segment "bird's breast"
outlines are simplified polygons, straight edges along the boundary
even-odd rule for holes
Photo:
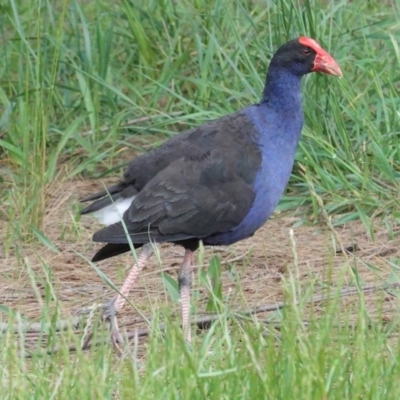
[[[203,241],[207,244],[229,245],[250,236],[266,222],[273,212],[283,194],[290,177],[294,161],[296,149],[300,138],[302,120],[284,120],[279,124],[275,124],[275,130],[272,130],[270,122],[262,115],[257,122],[259,134],[259,140],[258,145],[262,154],[262,158],[260,167],[255,177],[253,188],[255,195],[254,201],[248,213],[239,225],[231,231],[216,235]]]

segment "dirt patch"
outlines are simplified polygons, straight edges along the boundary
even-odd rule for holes
[[[303,226],[295,228],[297,219],[277,216],[269,222],[251,238],[229,247],[205,248],[204,257],[194,271],[193,303],[198,314],[204,313],[207,300],[207,290],[200,283],[200,269],[207,269],[210,259],[216,254],[224,266],[222,275],[224,303],[234,310],[241,310],[282,301],[284,297],[282,281],[292,274],[296,279],[302,292],[312,285],[314,294],[340,283],[346,286],[354,286],[354,268],[362,284],[372,283],[379,284],[392,279],[400,258],[400,227],[392,226],[389,233],[387,227],[376,221],[374,241],[369,238],[365,228],[359,221],[334,229],[322,226]],[[46,215],[44,233],[57,248],[58,253],[38,244],[30,245],[18,244],[7,256],[0,254],[1,272],[0,301],[2,305],[18,311],[29,320],[40,320],[44,306],[49,314],[59,309],[59,318],[68,318],[81,308],[105,301],[113,296],[113,292],[104,282],[85,258],[90,259],[100,245],[91,242],[91,235],[99,226],[91,217],[84,217],[76,222],[77,199],[99,187],[99,182],[74,181],[55,187],[49,200],[49,210]],[[160,246],[160,260],[153,256],[147,269],[143,272],[139,283],[130,296],[130,301],[135,307],[126,306],[120,314],[120,326],[145,326],[140,313],[149,317],[152,310],[166,306],[179,318],[179,306],[173,302],[164,287],[161,272],[168,273],[175,279],[180,264],[183,258],[183,248],[166,244]],[[128,254],[100,262],[98,266],[118,288],[132,263],[132,256]],[[372,316],[379,307],[385,319],[390,320],[398,306],[397,297],[388,293],[380,294],[381,301],[377,301],[377,292],[372,292],[365,295]],[[343,307],[357,309],[358,295],[343,298]],[[0,320],[5,324],[9,318],[5,312]],[[0,239],[6,232],[0,232]]]

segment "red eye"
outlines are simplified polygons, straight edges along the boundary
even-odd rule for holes
[[[303,49],[303,54],[306,55],[310,55],[311,54],[311,50],[307,48]]]

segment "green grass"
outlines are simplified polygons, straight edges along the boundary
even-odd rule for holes
[[[302,216],[302,223],[317,222],[339,225],[360,218],[374,237],[370,219],[379,216],[390,225],[399,222],[400,98],[400,14],[397,1],[390,1],[200,0],[122,0],[117,3],[98,0],[74,1],[11,0],[0,3],[0,220],[5,230],[1,252],[18,251],[26,241],[37,241],[38,246],[52,247],[52,241],[43,224],[48,199],[54,183],[81,177],[92,178],[120,173],[124,165],[119,156],[122,147],[137,150],[139,135],[154,135],[154,146],[175,133],[259,100],[271,54],[286,40],[304,34],[314,37],[339,61],[345,75],[342,80],[313,74],[304,80],[305,127],[290,185],[278,209]],[[133,398],[198,398],[339,399],[366,398],[399,399],[398,340],[386,340],[392,332],[378,323],[371,329],[364,329],[370,320],[361,296],[357,328],[336,325],[335,302],[328,304],[323,317],[311,319],[309,327],[304,327],[301,307],[289,307],[280,318],[280,332],[263,335],[264,328],[256,323],[228,323],[223,316],[215,328],[196,341],[191,352],[187,350],[174,323],[165,337],[156,330],[149,343],[144,367],[114,360],[107,345],[89,354],[68,355],[67,346],[55,356],[34,355],[30,361],[17,356],[18,348],[11,331],[1,337],[0,356],[1,391],[3,399],[48,398]],[[211,301],[209,308],[221,307]],[[65,343],[73,339],[66,333]],[[214,267],[213,278],[219,279]],[[211,283],[219,291],[217,281]]]
[[[315,37],[339,60],[345,74],[342,80],[313,75],[306,79],[304,99],[306,126],[288,196],[280,204],[281,209],[301,209],[303,213],[312,212],[315,221],[322,217],[318,196],[336,224],[359,218],[368,223],[370,215],[387,215],[398,209],[399,149],[398,93],[400,52],[398,46],[399,11],[396,4],[366,2],[357,6],[346,1],[324,2],[268,1],[254,2],[217,0],[206,2],[152,0],[148,2],[126,1],[114,6],[102,1],[77,2],[62,0],[55,7],[49,2],[26,1],[23,6],[12,0],[2,7],[2,59],[0,100],[3,106],[0,121],[2,154],[3,198],[7,206],[6,218],[10,217],[10,239],[32,235],[32,228],[41,229],[48,187],[60,172],[59,156],[69,157],[70,162],[62,169],[68,178],[81,174],[91,177],[103,175],[116,163],[120,145],[132,145],[132,138],[145,133],[165,136],[235,110],[258,100],[261,92],[268,62],[277,46],[290,38],[303,34]],[[144,116],[162,116],[153,121],[126,126],[126,122]]]
[[[1,337],[0,379],[2,383],[2,399],[49,399],[92,398],[189,399],[252,399],[256,398],[279,399],[397,399],[400,393],[396,378],[400,372],[399,355],[398,319],[389,325],[371,319],[361,294],[358,306],[358,317],[354,322],[351,313],[343,310],[339,303],[339,292],[319,310],[306,306],[310,293],[299,295],[296,281],[290,278],[285,283],[287,307],[269,317],[267,324],[252,318],[247,320],[229,319],[229,309],[220,309],[220,317],[209,330],[197,335],[191,349],[186,346],[177,323],[169,319],[169,310],[160,310],[152,328],[152,334],[144,349],[146,354],[140,363],[131,358],[118,359],[107,342],[86,354],[79,350],[71,355],[67,348],[70,343],[79,346],[79,338],[71,332],[56,334],[51,323],[43,337],[48,350],[60,345],[61,350],[50,356],[35,348],[28,354],[22,344],[25,333],[20,331],[20,340],[15,341],[15,334],[8,332]],[[165,335],[157,329],[159,320],[166,321],[167,331]],[[132,343],[131,350],[135,356],[135,347]],[[300,306],[294,303],[295,298],[300,301]],[[32,359],[23,357],[31,353]]]

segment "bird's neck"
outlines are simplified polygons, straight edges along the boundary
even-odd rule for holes
[[[287,71],[282,70],[278,68],[270,68],[267,75],[267,79],[261,100],[261,104],[267,103],[271,106],[281,110],[292,110],[300,112],[302,107],[301,102],[301,77],[293,74]]]

